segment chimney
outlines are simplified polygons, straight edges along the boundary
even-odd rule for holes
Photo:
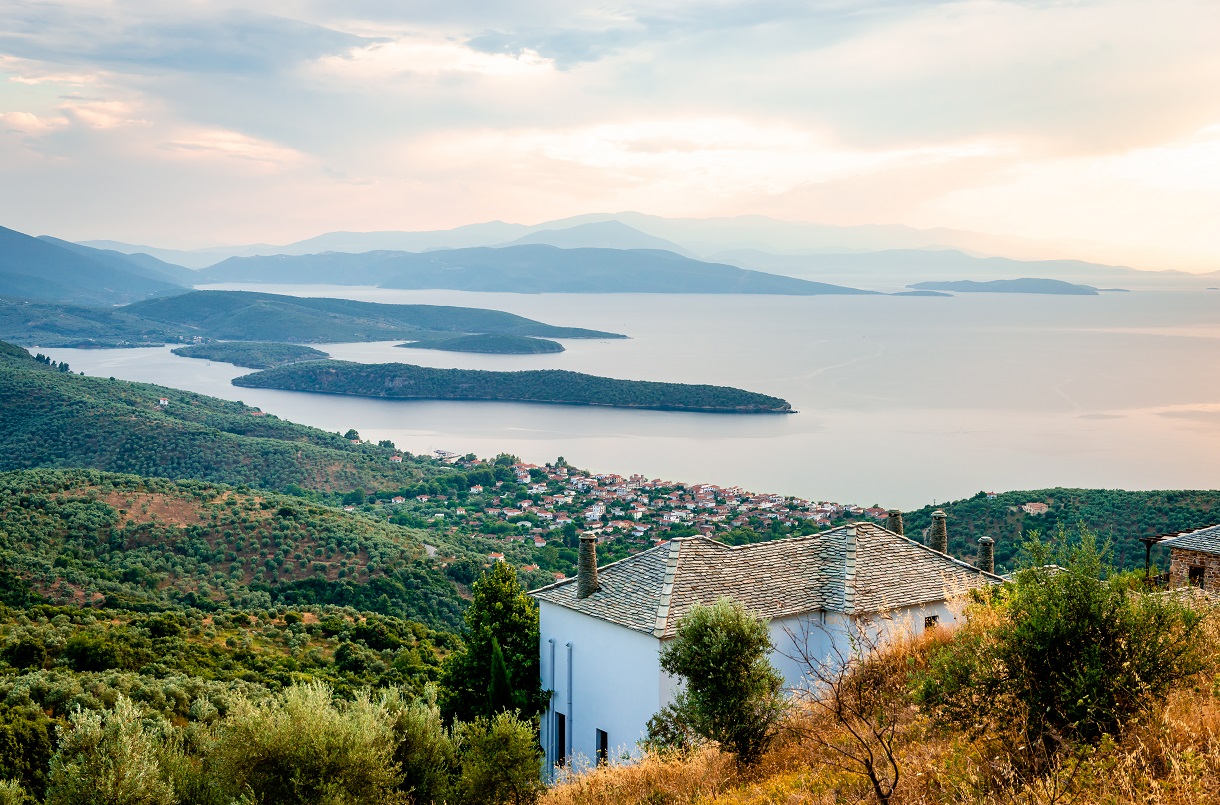
[[[903,535],[904,531],[902,513],[900,509],[889,509],[885,528],[888,530],[899,535]]]
[[[928,545],[934,550],[947,555],[947,544],[948,540],[947,536],[946,515],[942,510],[937,510],[932,513],[932,522],[928,540]]]
[[[857,528],[855,524],[848,524],[845,529],[845,542],[844,563],[845,571],[843,600],[845,613],[854,613],[854,598],[857,544]]]
[[[994,540],[987,536],[983,536],[978,541],[979,546],[978,553],[977,567],[982,570],[989,573],[994,573],[995,569],[994,554]]]
[[[578,558],[577,587],[577,597],[581,599],[586,598],[598,590],[596,550],[596,535],[590,534],[581,534]]]

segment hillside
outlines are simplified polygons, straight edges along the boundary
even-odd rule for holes
[[[931,523],[930,513],[938,508],[946,511],[950,553],[973,563],[976,554],[978,537],[989,536],[996,540],[995,553],[998,572],[1008,572],[1015,568],[1021,542],[1029,531],[1038,530],[1046,537],[1055,535],[1061,527],[1070,530],[1082,522],[1114,543],[1113,564],[1124,569],[1143,569],[1146,551],[1138,537],[1166,534],[1220,523],[1220,490],[1140,491],[1053,488],[1041,490],[1004,492],[991,499],[981,492],[970,498],[923,508],[903,514],[907,535],[918,539]],[[1045,503],[1050,507],[1045,514],[1030,515],[1020,507],[1028,503]],[[1152,559],[1163,567],[1168,563],[1165,551],[1153,548]]]
[[[441,289],[493,292],[543,293],[721,293],[807,295],[872,293],[867,291],[746,270],[727,265],[700,261],[659,249],[557,248],[549,245],[533,244],[492,248],[468,248],[419,253],[380,251],[357,254],[327,253],[293,256],[235,257],[199,272],[199,282],[265,282],[270,283],[339,282],[399,289]]]
[[[111,305],[154,296],[180,293],[184,290],[180,285],[163,276],[155,276],[119,255],[112,258],[91,256],[83,247],[67,248],[5,228],[0,227],[0,297],[24,300],[81,304]]]
[[[183,357],[202,359],[229,363],[241,367],[261,369],[304,361],[324,359],[329,357],[328,353],[301,345],[264,342],[220,342],[214,343],[192,345],[173,349],[172,353]]]
[[[0,473],[0,556],[7,571],[31,581],[31,591],[53,603],[152,609],[184,604],[201,608],[324,603],[350,605],[453,629],[459,621],[460,600],[440,568],[427,561],[419,532],[290,497],[189,481],[175,482],[70,468]]]
[[[85,348],[96,347],[125,347],[157,345],[191,340],[185,330],[175,325],[150,321],[127,312],[124,308],[98,307],[17,301],[0,298],[0,339],[33,346]]]
[[[304,298],[252,292],[197,291],[176,297],[150,300],[126,306],[125,312],[153,321],[177,326],[195,334],[223,340],[317,343],[407,339],[421,331],[453,333],[485,333],[562,338],[623,338],[616,334],[578,328],[553,326],[505,312],[475,308],[427,305],[392,305],[331,298]]]
[[[339,361],[324,361],[277,368],[236,378],[232,382],[236,386],[399,399],[438,399],[531,402],[682,411],[734,413],[791,413],[791,406],[783,399],[727,387],[613,379],[560,370],[504,372],[455,369],[436,369],[405,364],[362,364]]]
[[[76,375],[41,364],[24,351],[6,344],[0,355],[0,471],[45,467],[84,467],[149,476],[195,479],[278,490],[303,489],[345,493],[355,489],[395,489],[438,469],[436,462],[411,457],[396,465],[388,460],[395,450],[353,443],[334,434],[290,423],[241,404],[160,386]]]
[[[1014,279],[981,281],[961,280],[953,281],[930,281],[911,284],[906,287],[918,290],[947,291],[962,293],[1005,293],[1028,294],[1069,295],[1098,295],[1098,289],[1092,286],[1076,284],[1053,279],[1037,278]]]
[[[538,354],[564,352],[564,347],[557,342],[533,337],[496,334],[478,334],[452,337],[427,338],[397,346],[407,348],[476,353],[505,354]]]

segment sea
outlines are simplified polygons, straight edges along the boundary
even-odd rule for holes
[[[936,297],[605,294],[524,294],[389,290],[346,286],[230,285],[208,287],[393,303],[456,305],[504,310],[553,324],[624,333],[629,339],[566,340],[561,354],[504,356],[399,349],[395,342],[316,345],[338,360],[500,370],[565,369],[619,378],[732,386],[785,398],[799,413],[762,415],[707,414],[495,402],[394,401],[234,387],[229,381],[252,370],[170,354],[170,347],[117,350],[37,349],[85,374],[149,382],[245,402],[295,422],[341,432],[354,427],[365,439],[388,439],[412,453],[513,454],[536,464],[562,457],[579,468],[692,483],[704,482],[825,501],[911,508],[991,491],[1069,487],[1140,489],[1200,489],[1220,487],[1220,291],[1143,291],[1085,296],[978,294]]]

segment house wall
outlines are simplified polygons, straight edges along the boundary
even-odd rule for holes
[[[561,754],[581,763],[592,763],[596,755],[596,729],[607,731],[611,760],[624,752],[637,757],[639,753],[637,743],[644,735],[649,718],[672,700],[681,683],[660,669],[659,656],[663,641],[649,635],[619,626],[540,600],[541,685],[552,692],[551,704],[541,726],[548,770]],[[773,649],[769,659],[784,678],[786,689],[809,690],[805,658],[833,665],[852,656],[852,639],[858,627],[840,613],[814,613],[770,622]],[[907,608],[871,618],[862,626],[871,641],[884,641],[898,636],[922,634],[925,616],[936,615],[940,626],[953,626],[956,614],[946,601],[928,605]],[[555,713],[566,715],[567,752],[555,750]],[[569,689],[569,642],[572,685]]]
[[[652,636],[578,613],[540,600],[541,670],[543,688],[554,691],[550,706],[542,725],[542,741],[549,769],[556,759],[554,713],[564,713],[570,750],[566,753],[578,762],[594,762],[596,754],[596,729],[607,731],[611,758],[617,757],[623,750],[638,756],[637,743],[643,735],[648,719],[661,708],[663,691],[669,692],[670,681],[659,665],[659,640]],[[569,709],[569,658],[567,643],[571,643],[571,706]],[[554,640],[554,664],[551,660],[551,640]]]
[[[1202,567],[1204,571],[1203,588],[1215,592],[1220,592],[1220,555],[1206,553],[1178,548],[1171,548],[1170,574],[1172,587],[1189,585],[1189,572],[1191,568]]]

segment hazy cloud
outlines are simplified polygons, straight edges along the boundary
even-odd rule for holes
[[[1220,214],[1217,133],[1220,120],[1220,6],[1208,0],[1004,0],[765,2],[666,0],[608,6],[583,0],[514,3],[286,0],[258,14],[228,0],[168,4],[151,0],[0,1],[0,183],[37,190],[0,196],[0,224],[72,237],[108,237],[175,242],[299,239],[327,229],[418,229],[496,218],[533,221],[580,212],[630,208],[667,215],[760,213],[843,224],[886,222],[1005,231],[1032,237],[1080,238],[1130,245],[1188,246],[1197,256],[1220,255],[1220,234],[1198,222]]]

